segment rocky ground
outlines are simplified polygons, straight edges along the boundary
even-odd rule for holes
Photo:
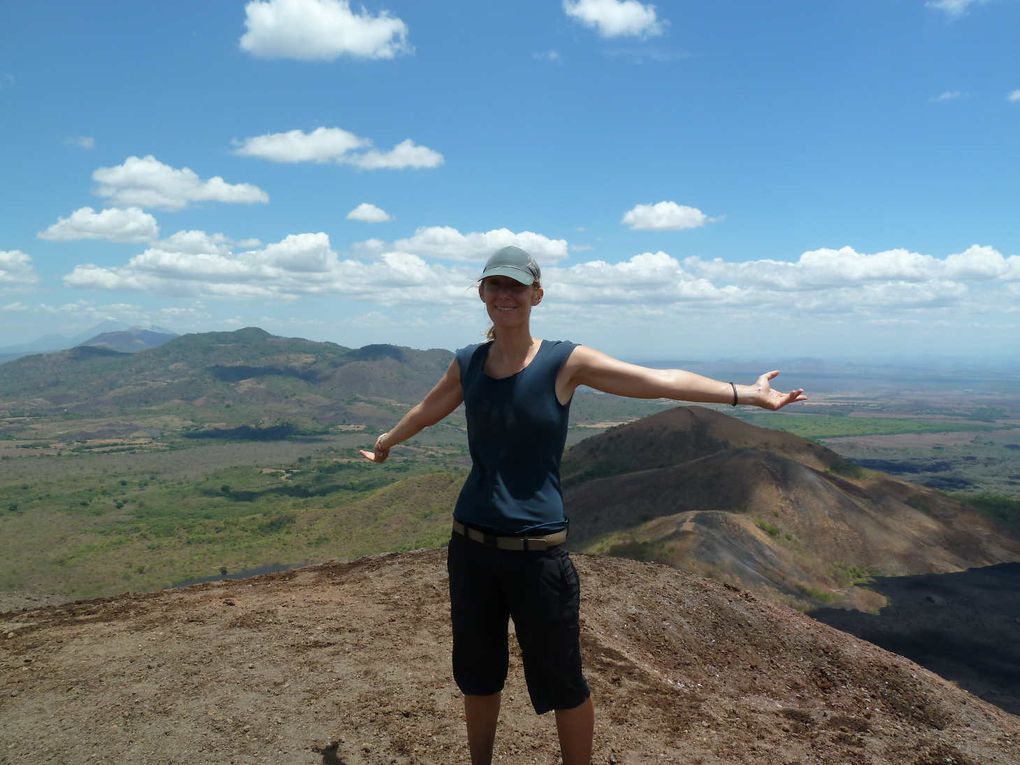
[[[445,552],[432,550],[329,564],[248,579],[0,614],[0,763],[81,762],[130,763],[439,763],[467,762],[460,698],[451,678]],[[574,557],[582,579],[582,630],[586,667],[598,711],[594,763],[792,763],[931,765],[1014,765],[1020,761],[1020,721],[909,661],[790,610],[728,586],[660,565],[581,555]],[[559,754],[551,715],[536,717],[529,707],[518,657],[514,653],[497,744],[498,762],[555,764]]]

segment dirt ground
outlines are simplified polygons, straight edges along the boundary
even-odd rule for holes
[[[353,765],[468,762],[460,697],[451,679],[445,551],[430,550],[329,564],[248,579],[0,614],[0,763],[316,763]],[[719,583],[659,565],[579,555],[574,558],[582,580],[582,632],[586,669],[597,709],[594,763],[728,763],[952,765],[1014,765],[1020,761],[1020,721],[912,663],[795,612]],[[552,715],[536,717],[528,702],[517,653],[513,654],[497,745],[497,762],[551,764],[559,761]]]

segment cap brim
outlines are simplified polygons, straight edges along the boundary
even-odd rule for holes
[[[481,279],[493,276],[504,276],[515,280],[527,286],[533,285],[535,277],[528,271],[509,266],[496,266],[485,270],[482,274]]]

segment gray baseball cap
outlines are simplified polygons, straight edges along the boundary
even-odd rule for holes
[[[513,279],[525,285],[530,285],[541,279],[540,269],[536,261],[524,250],[510,244],[498,250],[487,261],[482,272],[481,279],[492,276],[505,276]]]

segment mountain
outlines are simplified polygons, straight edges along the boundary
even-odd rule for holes
[[[319,565],[289,572],[0,615],[0,696],[3,700],[0,752],[11,765],[67,760],[111,762],[254,762],[379,764],[450,763],[467,761],[461,700],[451,678],[445,553],[431,550]],[[575,560],[582,582],[581,635],[585,666],[597,709],[594,763],[800,763],[804,765],[1013,765],[1020,760],[1020,721],[909,661],[747,592],[664,566],[614,558],[578,555]],[[558,750],[551,716],[535,717],[527,698],[516,642],[511,640],[511,664],[496,742],[496,760],[511,763],[557,762]]]
[[[420,351],[388,345],[372,345],[357,349],[293,338],[275,337],[256,327],[234,331],[183,335],[156,347],[130,354],[99,345],[83,345],[64,351],[21,358],[0,366],[0,406],[33,415],[74,414],[90,416],[171,413],[202,421],[252,425],[263,419],[286,418],[311,426],[353,421],[391,423],[394,416],[407,402],[419,400],[435,384],[453,357],[447,350]]]
[[[103,333],[129,330],[129,325],[118,321],[105,321],[73,336],[66,336],[54,334],[45,335],[23,343],[0,347],[0,357],[18,357],[30,354],[51,352],[68,348],[82,343],[90,338]]]
[[[156,329],[145,329],[134,327],[127,330],[101,333],[79,344],[81,346],[90,346],[103,347],[123,353],[133,353],[144,350],[157,347],[177,337],[177,334]]]
[[[571,523],[571,545],[578,550],[605,552],[692,569],[747,588],[777,593],[797,604],[838,604],[877,608],[884,599],[858,585],[874,575],[944,573],[1020,559],[1020,541],[977,512],[940,493],[858,468],[827,448],[787,433],[759,428],[703,407],[678,407],[608,431],[576,444],[563,458],[562,476]]]

